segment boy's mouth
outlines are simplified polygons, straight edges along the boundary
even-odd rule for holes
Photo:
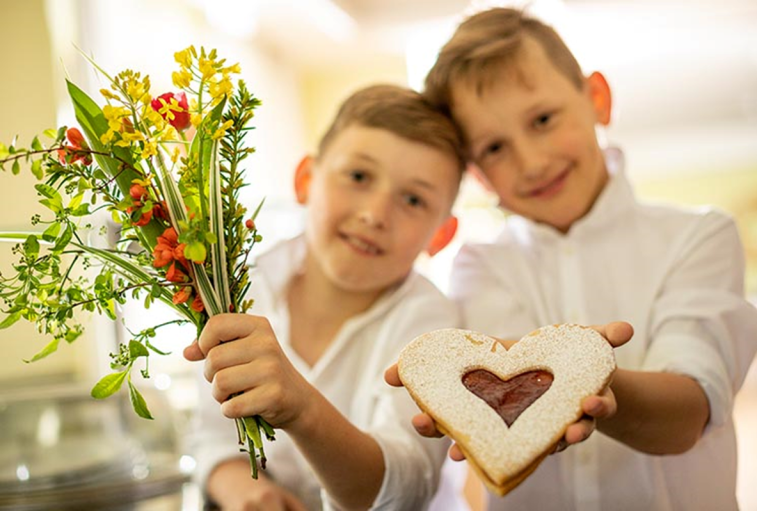
[[[340,236],[350,247],[359,253],[364,255],[375,256],[383,254],[383,250],[375,244],[361,237],[344,233],[341,233]]]
[[[553,197],[561,191],[565,185],[566,179],[569,173],[570,169],[566,169],[549,182],[530,191],[527,195],[532,198],[545,199]]]

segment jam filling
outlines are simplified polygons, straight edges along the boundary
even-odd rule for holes
[[[462,384],[472,393],[483,400],[500,415],[509,428],[526,408],[527,408],[549,389],[554,378],[552,374],[543,370],[536,370],[523,373],[504,381],[494,374],[484,369],[475,369],[462,376]]]

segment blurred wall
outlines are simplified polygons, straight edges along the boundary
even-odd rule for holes
[[[6,1],[2,2],[3,13],[0,17],[0,47],[5,48],[3,69],[0,84],[0,141],[8,145],[14,136],[18,136],[19,145],[28,145],[33,137],[45,129],[56,127],[55,80],[59,79],[54,68],[46,17],[44,0]],[[0,331],[0,390],[8,390],[11,381],[16,385],[76,380],[87,377],[92,368],[91,358],[92,339],[86,335],[71,346],[60,346],[58,353],[47,359],[30,364],[23,363],[23,359],[29,359],[49,342],[27,323],[20,321],[8,329]],[[29,231],[31,216],[36,213],[44,214],[47,210],[38,204],[38,198],[33,187],[36,181],[26,167],[19,175],[13,176],[9,169],[0,174],[0,231]],[[0,243],[0,268],[5,276],[16,258],[11,253],[12,243]]]

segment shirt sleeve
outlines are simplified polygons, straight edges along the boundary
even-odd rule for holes
[[[710,407],[709,426],[717,426],[726,422],[731,414],[734,397],[742,385],[757,348],[757,309],[744,298],[744,253],[735,223],[728,217],[712,210],[691,227],[680,248],[674,252],[675,257],[665,267],[669,269],[661,290],[655,301],[651,327],[651,342],[643,366],[643,370],[672,372],[688,375],[699,382],[707,396]]]

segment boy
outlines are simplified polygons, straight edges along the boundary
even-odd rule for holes
[[[616,351],[618,368],[610,388],[612,399],[588,398],[582,407],[587,415],[596,419],[597,434],[547,460],[512,493],[490,502],[490,509],[574,509],[587,510],[650,509],[721,510],[735,509],[736,456],[732,404],[754,356],[757,312],[743,297],[744,254],[733,220],[712,209],[687,210],[640,204],[634,198],[617,150],[601,150],[594,127],[610,123],[611,103],[609,86],[598,72],[585,78],[567,46],[551,28],[517,10],[498,8],[477,14],[464,21],[442,50],[426,81],[426,97],[449,113],[460,126],[476,173],[484,184],[498,195],[502,207],[512,213],[494,244],[465,246],[456,258],[451,279],[451,294],[462,305],[465,326],[503,339],[516,339],[544,324],[566,322],[601,325],[619,317],[632,323],[636,336]],[[569,431],[565,441],[576,444],[592,430],[588,424]],[[414,419],[426,435],[434,433],[428,415]]]
[[[437,488],[438,467],[445,458],[445,446],[416,435],[409,423],[417,408],[405,393],[386,386],[381,376],[405,343],[425,331],[458,325],[458,310],[428,280],[413,272],[414,261],[434,237],[432,252],[441,249],[455,233],[450,214],[465,163],[458,131],[448,118],[433,108],[416,92],[393,86],[375,86],[357,92],[344,103],[320,144],[317,157],[306,157],[296,170],[295,189],[298,202],[309,206],[304,235],[276,247],[256,260],[252,289],[255,315],[224,314],[211,318],[198,341],[184,351],[190,361],[205,358],[204,375],[212,384],[212,399],[207,391],[201,406],[197,441],[200,478],[209,497],[224,509],[320,509],[322,505],[345,509],[423,509]],[[269,465],[257,481],[250,479],[249,458],[238,454],[234,423],[221,415],[216,399],[226,417],[260,415],[278,430],[276,440],[265,445]]]

